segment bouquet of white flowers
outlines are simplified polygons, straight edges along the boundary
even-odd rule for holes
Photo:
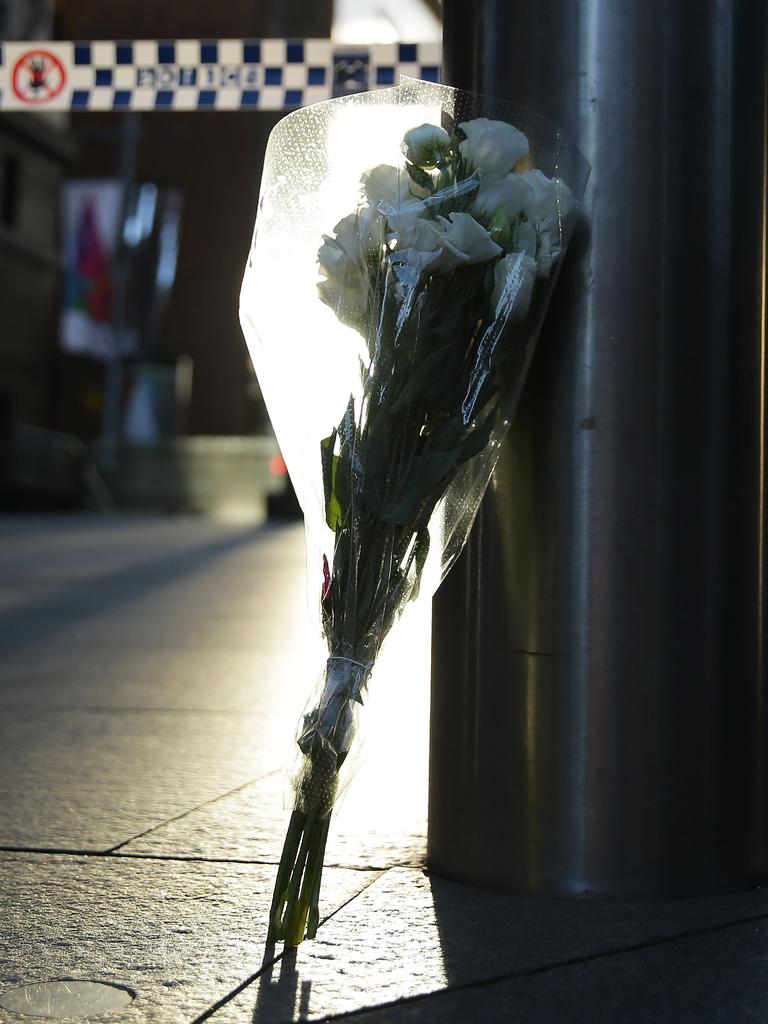
[[[586,178],[586,165],[552,127],[528,113],[439,86],[409,81],[392,90],[335,100],[292,113],[275,127],[268,146],[256,232],[241,297],[243,325],[272,420],[305,514],[311,591],[319,596],[320,625],[329,653],[318,689],[299,725],[295,802],[279,867],[270,918],[270,938],[294,945],[317,931],[319,890],[329,823],[355,733],[356,715],[382,644],[408,601],[432,594],[466,539],[523,384],[547,300]]]

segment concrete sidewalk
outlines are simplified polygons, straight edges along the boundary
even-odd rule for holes
[[[265,947],[267,911],[286,821],[282,796],[295,723],[323,659],[306,614],[303,533],[297,525],[252,530],[187,520],[82,517],[0,519],[0,1022],[30,1019],[30,1015],[128,1022],[240,1024],[346,1018],[362,1022],[725,1022],[768,1021],[768,894],[764,891],[664,902],[535,900],[492,894],[431,877],[425,873],[428,622],[404,621],[400,643],[385,654],[365,709],[368,757],[335,817],[326,862],[318,937],[289,955]],[[47,990],[24,987],[62,980]]]

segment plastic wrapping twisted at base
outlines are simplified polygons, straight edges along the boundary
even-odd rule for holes
[[[301,721],[296,740],[299,752],[299,763],[292,780],[296,808],[313,817],[326,818],[330,815],[342,789],[341,771],[347,762],[356,739],[357,711],[361,707],[371,667],[348,658],[333,656],[328,659],[319,691],[310,701]]]

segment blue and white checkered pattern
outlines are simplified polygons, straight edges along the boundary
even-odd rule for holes
[[[431,81],[440,80],[440,43],[412,43],[361,45],[339,45],[325,39],[266,39],[262,40],[182,40],[156,41],[8,42],[0,44],[0,110],[51,109],[82,111],[130,110],[228,110],[247,109],[276,110],[290,109],[341,95],[395,85],[401,75]]]

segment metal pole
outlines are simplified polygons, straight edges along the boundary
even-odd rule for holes
[[[768,757],[765,652],[766,311],[767,163],[766,6],[757,0],[444,0],[447,82],[515,100],[561,124],[594,168],[585,201],[589,227],[569,254],[514,425],[467,549],[436,599],[434,620],[429,865],[439,874],[514,891],[571,895],[650,895],[702,893],[765,881],[768,876]]]

